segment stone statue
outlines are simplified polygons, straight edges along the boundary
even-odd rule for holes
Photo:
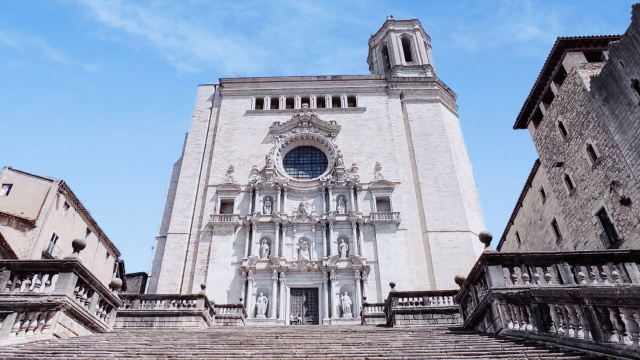
[[[342,309],[342,317],[345,318],[352,318],[352,302],[347,292],[344,292],[344,294],[340,296],[340,302]]]
[[[262,239],[261,243],[260,252],[260,257],[261,259],[265,259],[268,258],[270,249],[267,239]]]
[[[346,202],[344,198],[344,196],[339,196],[337,202],[337,212],[341,214],[346,214],[347,210],[346,209]]]
[[[346,244],[344,239],[341,239],[341,243],[339,245],[340,258],[345,259],[347,258],[348,249],[348,245]]]
[[[379,180],[384,180],[384,178],[382,174],[382,167],[380,163],[378,162],[376,162],[374,169],[374,180],[378,181]]]
[[[272,154],[268,154],[265,156],[266,168],[273,168],[274,166],[274,159]]]
[[[263,208],[263,213],[267,215],[271,214],[272,212],[272,203],[270,197],[266,197],[264,201]]]
[[[266,313],[268,302],[268,298],[261,292],[258,297],[256,301],[256,310],[257,310],[256,314],[256,318],[264,318],[266,317]]]
[[[338,150],[335,161],[335,167],[344,167],[344,162],[343,155],[342,155],[340,150]]]
[[[308,201],[305,200],[307,199],[303,197],[302,201],[299,203],[298,208],[298,215],[308,215],[309,213],[309,209],[310,205]]]
[[[235,169],[233,165],[230,165],[225,176],[224,184],[225,183],[237,183],[236,178],[235,180],[234,173]]]
[[[310,253],[309,244],[307,239],[301,239],[299,243],[299,246],[298,253],[299,251],[298,260],[310,260]]]

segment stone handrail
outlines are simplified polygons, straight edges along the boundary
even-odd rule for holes
[[[370,213],[370,221],[373,222],[399,222],[400,220],[400,213],[398,212],[374,212]]]
[[[455,298],[458,290],[433,290],[431,291],[394,291],[390,292],[385,302],[384,310],[387,321],[387,325],[392,326],[425,325],[438,324],[454,324],[459,322],[459,308]]]
[[[121,294],[122,301],[122,305],[118,312],[118,319],[116,323],[116,327],[152,327],[156,328],[167,327],[195,327],[202,328],[212,326],[215,316],[215,311],[213,306],[205,294]]]
[[[361,324],[366,325],[371,325],[386,324],[386,316],[384,311],[385,307],[385,303],[368,303],[364,302],[362,308]]]
[[[246,311],[243,304],[214,304],[216,315],[215,323],[219,325],[244,325],[247,315]]]
[[[238,214],[212,214],[209,223],[212,224],[220,224],[239,225],[241,224],[240,215]]]
[[[117,294],[109,289],[76,259],[64,259],[62,260],[0,260],[0,309],[3,319],[0,329],[0,339],[30,337],[34,335],[53,335],[60,337],[83,335],[94,332],[111,331],[117,310],[122,303]],[[63,322],[65,326],[56,326]]]
[[[569,346],[602,352],[618,356],[640,359],[640,269],[640,250],[612,250],[557,253],[510,253],[484,252],[462,284],[456,299],[459,303],[466,328],[563,344]]]

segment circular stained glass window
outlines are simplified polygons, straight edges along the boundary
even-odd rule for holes
[[[296,179],[307,180],[317,178],[325,172],[328,166],[328,160],[324,152],[312,146],[301,146],[291,150],[284,156],[283,165],[285,172],[290,176]]]

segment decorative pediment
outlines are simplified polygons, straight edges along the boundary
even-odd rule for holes
[[[316,113],[308,109],[307,105],[303,103],[303,108],[295,112],[290,120],[283,123],[277,121],[272,124],[269,129],[269,133],[274,135],[275,139],[281,139],[293,134],[304,133],[319,134],[332,139],[336,137],[341,128],[341,127],[335,120],[325,121],[320,119]]]

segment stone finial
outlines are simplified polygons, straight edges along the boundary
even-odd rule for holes
[[[201,291],[200,293],[204,294],[206,289],[206,285],[205,283],[201,283],[200,285]]]
[[[390,292],[396,292],[397,290],[395,289],[396,285],[396,283],[394,282],[390,282],[389,285],[391,289]]]
[[[77,238],[72,241],[72,245],[73,251],[69,256],[65,257],[65,259],[76,259],[82,262],[82,258],[80,256],[80,252],[84,249],[86,248],[87,242],[85,239],[81,238]]]
[[[116,292],[122,288],[123,283],[122,279],[116,277],[112,279],[109,285],[109,288],[114,292]]]
[[[462,275],[457,275],[454,277],[454,281],[458,286],[462,286],[466,279],[466,277]]]
[[[387,15],[387,20],[394,20],[394,19],[393,15],[389,15],[388,17]]]
[[[481,243],[482,242],[485,246],[484,252],[485,251],[496,251],[490,247],[491,242],[493,238],[492,234],[489,232],[485,230],[479,232],[478,237]]]

